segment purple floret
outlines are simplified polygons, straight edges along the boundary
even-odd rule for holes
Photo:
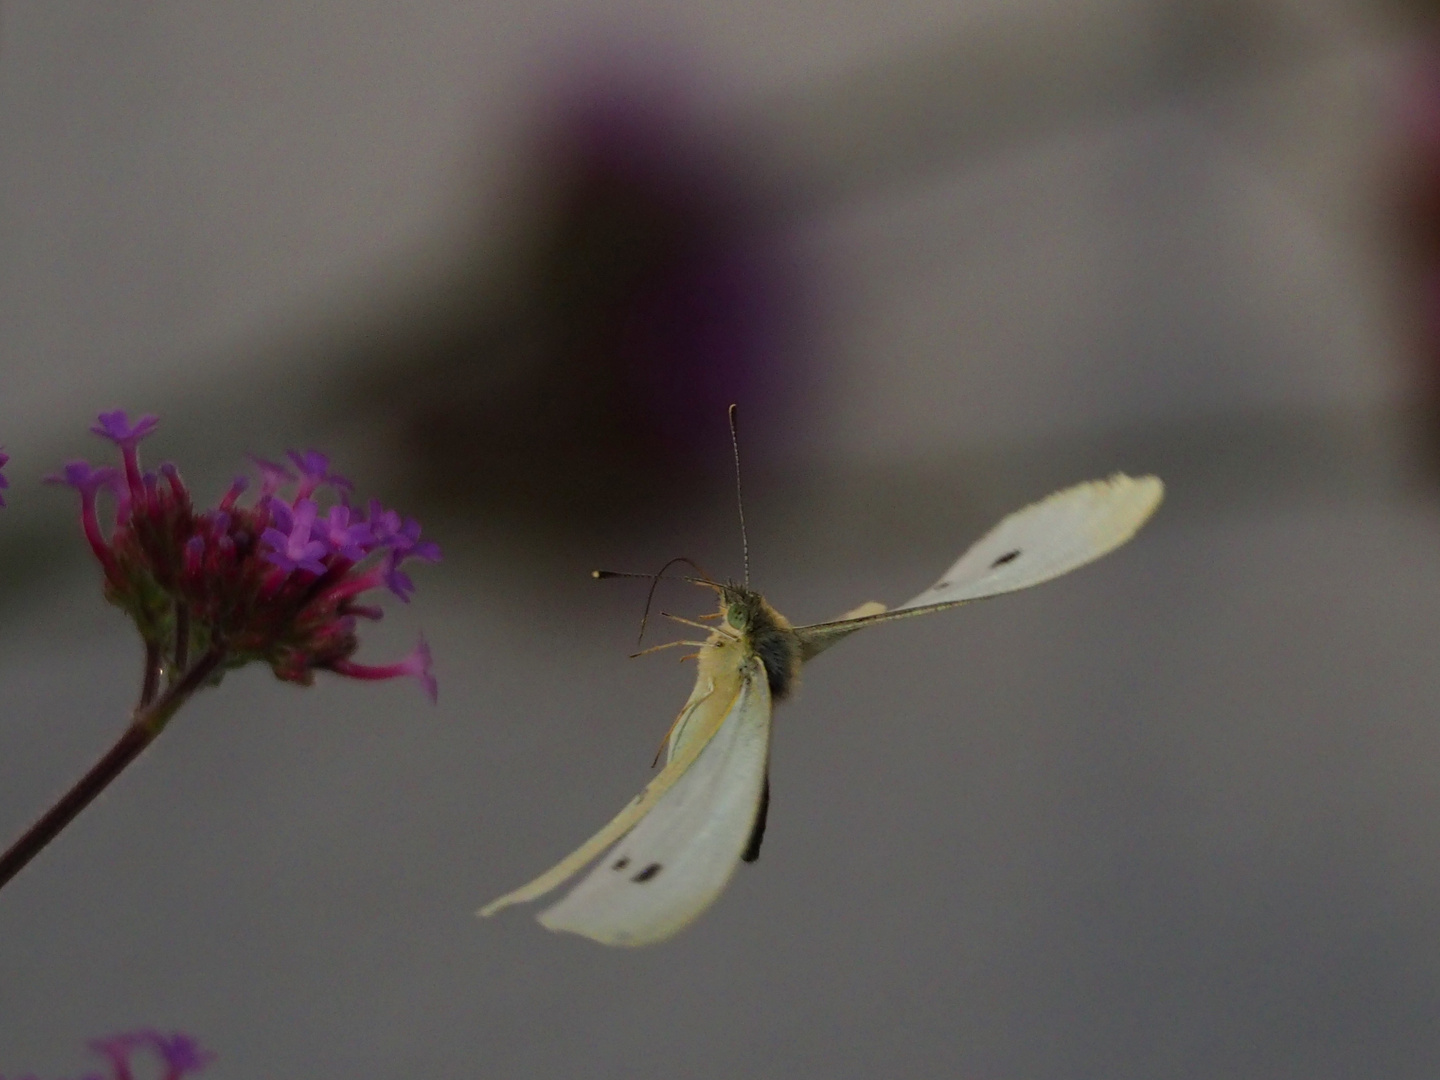
[[[266,529],[262,535],[262,541],[273,549],[262,553],[263,559],[287,571],[302,569],[320,576],[326,569],[321,560],[327,553],[326,543],[312,538],[318,508],[312,500],[301,499],[292,511],[278,500],[271,500],[271,510],[277,526]]]
[[[320,486],[328,485],[339,491],[353,490],[353,484],[346,478],[330,471],[329,456],[314,450],[302,452],[291,450],[286,455],[301,475],[301,482],[297,497],[302,498],[307,496]]]
[[[401,600],[408,603],[414,588],[413,580],[399,567],[405,560],[414,558],[433,563],[441,560],[440,546],[432,541],[420,541],[421,526],[414,518],[406,519],[400,525],[400,516],[392,511],[383,511],[372,523],[377,538],[383,546],[389,546],[382,575],[386,587]],[[378,504],[372,504],[372,508],[378,508]]]
[[[362,521],[352,521],[352,509],[344,505],[337,505],[330,508],[326,516],[317,527],[316,532],[327,545],[331,553],[354,562],[362,558],[376,544],[369,524]]]
[[[73,461],[65,465],[60,474],[54,474],[45,478],[44,483],[63,484],[71,487],[83,494],[91,494],[107,486],[113,489],[119,477],[118,470],[112,467],[93,468],[87,461]]]
[[[129,423],[126,412],[122,410],[98,414],[97,423],[90,429],[93,433],[109,439],[122,447],[128,444],[132,446],[153,432],[159,421],[158,417],[148,414],[139,418],[133,425]]]
[[[420,542],[421,524],[414,518],[403,519],[396,511],[384,509],[378,501],[372,500],[370,504],[371,514],[371,525],[377,545],[389,547],[395,552],[404,553],[405,558],[416,558],[433,563],[441,560],[440,546],[432,541]]]

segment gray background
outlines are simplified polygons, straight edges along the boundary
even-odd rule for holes
[[[723,482],[658,517],[534,534],[448,506],[424,519],[448,557],[366,643],[363,659],[398,654],[422,628],[434,646],[442,700],[431,709],[410,685],[363,686],[328,678],[303,691],[249,670],[195,701],[136,766],[0,896],[0,1072],[78,1076],[87,1038],[142,1026],[185,1030],[219,1054],[213,1077],[1431,1077],[1440,1072],[1440,726],[1440,504],[1412,460],[1403,303],[1384,229],[1412,40],[1404,22],[1358,3],[711,3],[110,5],[9,2],[0,31],[0,438],[13,456],[0,615],[0,832],[17,832],[116,737],[136,688],[139,647],[120,616],[100,603],[67,496],[33,483],[67,455],[101,455],[82,430],[102,407],[163,412],[166,424],[145,450],[177,460],[201,497],[220,491],[242,453],[311,444],[359,314],[421,297],[461,255],[456,237],[507,233],[515,159],[537,102],[577,55],[683,70],[716,128],[739,133],[756,175],[809,193],[782,228],[822,298],[808,346],[817,377],[747,478],[755,582],[797,622],[916,593],[992,520],[1055,487],[1119,468],[1163,475],[1167,504],[1134,543],[1098,565],[1035,592],[870,632],[817,661],[777,721],[766,849],[701,921],[670,944],[631,953],[545,933],[521,910],[481,923],[471,911],[567,853],[634,793],[691,676],[664,656],[627,663],[644,591],[585,579],[593,565],[646,568],[684,552],[721,574],[740,572],[735,515]],[[332,425],[336,458],[361,486],[406,505],[394,465],[360,425]],[[677,587],[661,603],[694,613],[705,603]]]

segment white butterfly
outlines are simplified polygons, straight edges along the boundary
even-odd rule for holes
[[[718,897],[740,861],[757,858],[768,806],[768,759],[772,702],[783,699],[796,682],[802,664],[853,632],[880,622],[924,614],[1039,584],[1093,561],[1126,542],[1152,514],[1163,497],[1159,478],[1118,475],[1062,490],[1007,517],[969,549],[933,586],[894,610],[871,601],[833,621],[795,628],[748,586],[704,582],[720,594],[719,623],[699,645],[697,684],[669,734],[666,766],[610,823],[548,872],[481,909],[483,917],[550,892],[603,854],[603,859],[564,899],[539,914],[539,921],[549,929],[574,932],[608,945],[644,945],[670,937],[696,918]]]

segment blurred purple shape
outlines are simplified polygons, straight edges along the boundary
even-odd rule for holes
[[[561,97],[548,154],[565,187],[558,212],[581,234],[587,221],[608,224],[609,260],[618,277],[595,290],[609,299],[596,344],[598,360],[606,349],[636,412],[668,448],[710,457],[724,441],[726,408],[739,401],[746,414],[774,423],[799,389],[798,359],[793,350],[798,303],[797,266],[786,256],[779,211],[744,167],[742,155],[703,120],[695,92],[670,80],[606,72]]]
[[[478,514],[507,513],[576,530],[605,519],[629,522],[638,503],[683,512],[685,493],[704,498],[703,481],[728,475],[727,407],[737,402],[747,425],[746,456],[759,461],[792,430],[810,378],[803,362],[804,274],[787,233],[790,219],[738,148],[706,115],[708,102],[680,78],[664,79],[613,66],[576,78],[551,94],[536,126],[530,165],[513,198],[522,205],[510,248],[498,255],[485,248],[486,269],[456,282],[453,305],[382,345],[388,373],[368,383],[370,398],[355,415],[371,438],[396,420],[412,478]]]

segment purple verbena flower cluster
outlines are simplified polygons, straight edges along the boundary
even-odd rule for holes
[[[92,430],[120,447],[120,469],[72,462],[53,481],[73,486],[81,495],[83,531],[105,574],[105,598],[128,613],[151,648],[159,650],[167,671],[182,671],[189,660],[209,650],[224,652],[219,671],[262,660],[283,680],[309,685],[317,669],[359,679],[417,678],[433,701],[437,692],[424,637],[409,656],[391,665],[354,663],[357,621],[381,618],[380,608],[359,602],[360,595],[383,586],[407,603],[415,587],[401,566],[411,560],[438,562],[441,550],[434,542],[420,539],[421,526],[372,500],[363,512],[350,503],[351,482],[333,472],[324,453],[289,451],[289,466],[255,458],[261,486],[251,506],[239,505],[250,480],[238,477],[215,508],[197,512],[175,466],[165,463],[155,472],[142,471],[137,446],[159,423],[152,415],[131,423],[123,411],[102,413]],[[98,498],[103,490],[115,500],[115,522],[108,534],[100,522]]]
[[[137,1075],[149,1076],[157,1075],[152,1068],[137,1074],[132,1066],[147,1060],[161,1067],[164,1071],[158,1074],[159,1080],[182,1080],[186,1076],[198,1073],[214,1060],[215,1054],[202,1049],[196,1041],[187,1035],[177,1032],[167,1035],[151,1028],[90,1041],[89,1048],[106,1058],[111,1070],[108,1079],[97,1073],[89,1073],[81,1080],[136,1080]],[[16,1080],[35,1080],[33,1075]]]

